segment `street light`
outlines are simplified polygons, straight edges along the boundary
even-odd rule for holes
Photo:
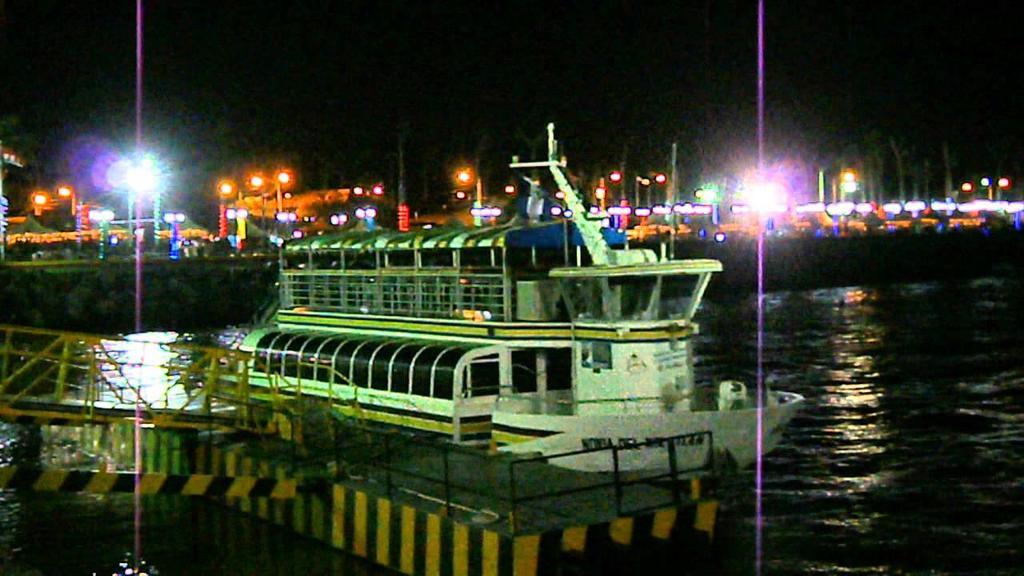
[[[31,199],[33,208],[33,212],[36,217],[41,216],[42,212],[46,207],[50,200],[49,196],[45,193],[40,191],[33,194]]]
[[[292,176],[287,170],[279,170],[275,176],[275,187],[277,211],[279,212],[283,210],[282,191],[282,186],[288,185],[292,180]]]
[[[235,187],[234,183],[228,180],[222,180],[218,185],[217,189],[220,196],[222,200],[226,200],[232,198],[235,193]]]
[[[63,199],[70,200],[70,210],[73,217],[77,212],[74,189],[68,185],[62,185],[57,188],[57,196]]]
[[[161,222],[160,171],[155,158],[148,153],[134,158],[125,158],[114,164],[108,177],[115,186],[128,191],[128,217],[131,231],[132,241],[137,243],[138,237],[137,222],[131,222],[140,218],[142,213],[136,214],[136,207],[140,207],[143,195],[152,195],[154,216],[153,223],[155,236],[158,231]]]
[[[180,249],[181,245],[180,236],[180,225],[185,221],[185,214],[169,212],[163,215],[163,221],[171,226],[171,231],[169,241],[169,247],[168,256],[170,260],[178,260],[180,256]]]
[[[858,185],[856,172],[852,170],[846,170],[841,173],[840,191],[844,195],[856,193],[858,189]]]
[[[482,179],[470,168],[460,168],[456,173],[456,178],[457,182],[463,185],[467,185],[475,180],[476,196],[473,207],[480,208],[483,206]],[[480,227],[483,223],[481,216],[474,216],[474,226]]]

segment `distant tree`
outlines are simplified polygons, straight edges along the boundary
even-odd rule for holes
[[[929,157],[924,157],[919,164],[919,169],[917,181],[919,186],[915,186],[915,193],[918,198],[931,198],[931,161]]]
[[[990,168],[996,171],[989,176],[995,178],[999,178],[1006,175],[1004,172],[1015,157],[1019,157],[1021,152],[1020,142],[1013,136],[1008,134],[1004,134],[999,136],[990,138],[986,140],[986,147],[989,154]]]
[[[943,197],[950,196],[954,192],[952,173],[952,166],[953,160],[949,148],[948,142],[944,141],[942,144],[942,154],[944,166],[944,184]]]
[[[885,144],[882,134],[876,130],[869,132],[864,141],[865,155],[864,159],[863,182],[866,190],[865,199],[869,200],[874,199],[879,202],[885,201],[884,183],[885,179],[885,165],[884,158],[887,153],[885,149]]]
[[[15,115],[0,115],[0,139],[6,147],[14,149],[23,160],[29,163],[34,156],[36,149],[35,138],[22,127],[19,117]]]
[[[906,201],[906,180],[905,165],[909,152],[901,143],[898,143],[895,137],[890,136],[888,141],[894,157],[897,174],[897,178],[899,195],[899,201]]]

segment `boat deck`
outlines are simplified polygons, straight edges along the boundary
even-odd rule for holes
[[[690,479],[681,479],[673,484],[662,474],[623,472],[619,474],[581,472],[548,464],[541,459],[455,446],[437,441],[383,431],[362,430],[337,434],[329,449],[309,450],[313,457],[297,459],[297,473],[306,478],[321,477],[344,481],[399,501],[413,503],[421,507],[426,503],[447,509],[448,517],[503,533],[531,533],[604,523],[626,516],[687,504],[693,497]]]

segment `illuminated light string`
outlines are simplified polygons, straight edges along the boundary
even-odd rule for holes
[[[500,207],[492,206],[483,206],[481,207],[474,207],[470,209],[470,213],[475,217],[486,218],[495,218],[502,215],[503,211]],[[554,208],[558,208],[553,206],[552,211],[553,215],[559,215],[554,213]]]

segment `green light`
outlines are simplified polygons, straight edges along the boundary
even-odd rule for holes
[[[711,183],[702,186],[694,192],[695,198],[706,203],[718,203],[720,200],[720,191],[718,185]]]

